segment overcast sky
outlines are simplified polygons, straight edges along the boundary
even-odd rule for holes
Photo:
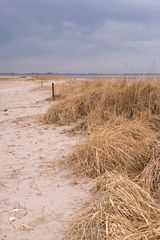
[[[50,71],[55,72],[89,72],[110,73],[117,72],[121,73],[126,72],[160,72],[160,0],[0,0],[0,72],[46,72]]]

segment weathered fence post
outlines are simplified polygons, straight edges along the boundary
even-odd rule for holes
[[[52,83],[52,100],[54,100],[55,95],[55,91],[54,93],[55,90],[54,87],[54,83]]]

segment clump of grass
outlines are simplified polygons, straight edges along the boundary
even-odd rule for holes
[[[111,171],[115,170],[125,172],[133,178],[140,173],[145,167],[153,154],[153,150],[156,140],[152,132],[149,128],[145,126],[139,121],[129,121],[122,119],[116,121],[116,125],[114,122],[107,124],[102,127],[98,128],[90,135],[86,139],[82,144],[78,145],[67,159],[68,163],[72,163],[78,173],[82,173],[94,178],[99,176],[107,171]]]
[[[111,174],[104,177],[100,177],[99,181],[103,181],[103,188],[99,189],[99,194],[96,200],[92,201],[87,208],[85,208],[83,212],[74,222],[70,230],[68,239],[72,239],[73,240],[77,239],[86,240],[90,239],[123,240],[158,240],[160,237],[160,227],[159,223],[160,215],[160,209],[158,204],[156,204],[149,194],[136,184],[127,178],[125,178],[117,174]]]
[[[160,115],[160,82],[157,80],[107,80],[100,81],[87,81],[82,83],[82,86],[79,85],[79,93],[74,96],[69,97],[55,105],[50,108],[44,117],[45,121],[48,123],[53,123],[68,124],[76,121],[80,119],[84,120],[87,126],[103,124],[112,116],[123,116],[129,119],[142,118],[144,114],[148,113],[148,117],[152,115]]]
[[[160,116],[151,116],[148,121],[149,121],[149,125],[153,131],[154,131],[159,134],[160,132]],[[160,138],[160,135],[159,136]]]
[[[68,124],[76,121],[86,116],[93,109],[94,109],[97,104],[97,100],[100,99],[101,92],[95,92],[93,88],[89,89],[89,82],[83,82],[80,85],[79,93],[77,93],[74,95],[72,95],[58,103],[57,105],[53,105],[48,111],[45,115],[44,118],[45,122],[50,123]],[[87,96],[83,93],[89,90],[89,94]]]
[[[147,190],[147,192],[155,198],[159,200],[160,194],[160,145],[158,145],[154,150],[153,155],[149,162],[146,166],[142,172],[138,177],[137,175],[137,181],[141,186]]]

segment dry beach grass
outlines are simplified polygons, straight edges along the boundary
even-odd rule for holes
[[[76,88],[72,89],[76,94],[74,95],[69,94],[67,98],[60,102],[56,105],[54,105],[49,109],[44,118],[47,123],[53,123],[68,124],[76,121],[80,119],[84,121],[85,126],[89,129],[94,128],[104,123],[114,117],[119,116],[123,116],[128,119],[133,119],[137,118],[142,119],[151,119],[154,125],[154,119],[160,112],[160,80],[125,80],[94,80],[84,81],[78,85],[78,94]],[[159,124],[159,119],[157,121]]]
[[[99,181],[101,186],[98,190],[97,196],[95,200],[90,203],[88,207],[83,210],[83,212],[74,222],[70,230],[69,235],[70,239],[87,239],[98,240],[102,239],[113,240],[132,240],[159,239],[160,235],[159,220],[160,216],[160,212],[159,207],[150,196],[144,189],[140,187],[132,181],[127,178],[117,174],[106,174],[106,176],[102,176],[98,181]]]
[[[153,155],[154,147],[156,143],[156,138],[152,132],[149,128],[145,127],[137,121],[124,121],[118,125],[114,125],[114,123],[107,124],[100,127],[87,137],[85,141],[80,145],[78,145],[68,158],[68,161],[74,165],[77,172],[86,174],[90,177],[96,178],[102,174],[106,171],[122,171],[126,173],[133,178],[138,175],[150,160],[151,156]]]
[[[85,81],[78,85],[78,90],[72,89],[75,93],[66,97],[50,108],[44,117],[45,122],[64,124],[76,123],[79,130],[85,131],[86,137],[84,141],[74,149],[72,153],[67,157],[66,162],[72,165],[76,172],[93,178],[97,183],[92,201],[90,202],[73,222],[68,232],[68,239],[98,240],[102,239],[111,240],[156,240],[160,239],[160,170],[160,82],[158,79],[147,79],[133,80],[120,79],[116,80],[103,80]]]

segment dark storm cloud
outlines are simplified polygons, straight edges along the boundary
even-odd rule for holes
[[[43,69],[45,71],[51,70],[64,71],[116,71],[131,70],[123,68],[128,64],[134,66],[139,65],[143,72],[147,69],[149,64],[155,61],[159,62],[160,30],[159,32],[160,16],[160,2],[157,0],[113,0],[111,1],[103,0],[24,0],[0,0],[0,71],[39,71]]]

